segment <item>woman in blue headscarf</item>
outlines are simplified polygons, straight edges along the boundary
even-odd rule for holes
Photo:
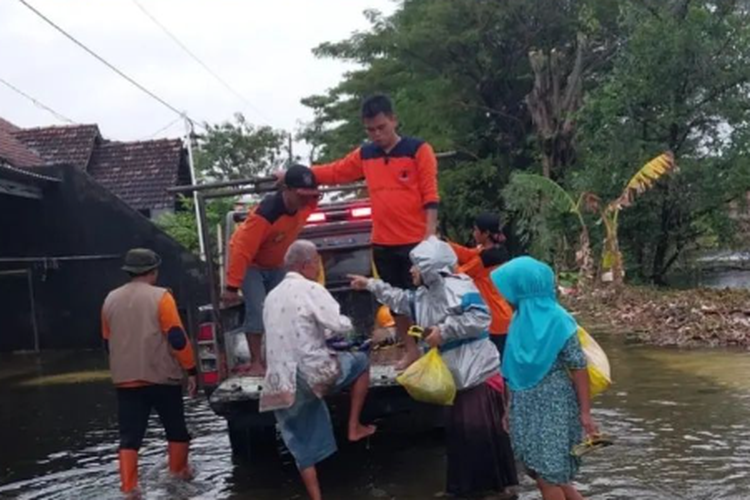
[[[491,278],[502,295],[515,309],[509,328],[507,341],[501,367],[511,394],[509,423],[512,445],[517,457],[536,481],[544,500],[580,500],[584,499],[571,483],[579,467],[579,460],[571,454],[572,448],[582,441],[584,430],[588,436],[596,433],[596,426],[590,414],[589,382],[586,367],[586,360],[576,333],[578,328],[576,321],[556,300],[554,272],[549,266],[530,257],[520,257],[509,262],[492,273]]]

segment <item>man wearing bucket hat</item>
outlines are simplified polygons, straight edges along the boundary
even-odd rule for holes
[[[292,165],[284,173],[282,189],[265,197],[233,234],[230,243],[225,289],[222,297],[226,303],[238,301],[241,287],[245,304],[245,319],[244,328],[250,351],[250,364],[246,367],[239,367],[239,371],[246,371],[251,375],[263,375],[265,368],[262,353],[262,337],[264,333],[263,308],[266,295],[284,279],[283,259],[289,247],[297,238],[309,216],[317,207],[319,192],[315,175],[311,169],[302,165]]]
[[[128,283],[110,293],[104,303],[102,313],[102,332],[106,348],[109,354],[110,369],[117,393],[120,442],[119,449],[119,462],[122,492],[131,492],[138,487],[138,452],[145,434],[151,409],[155,409],[165,429],[168,444],[168,461],[170,473],[180,478],[189,479],[191,474],[188,464],[188,449],[190,438],[185,421],[182,394],[183,371],[187,373],[189,395],[194,396],[197,388],[195,359],[192,346],[185,332],[172,294],[166,289],[155,286],[162,258],[149,249],[133,249],[127,252],[123,269],[131,278]]]

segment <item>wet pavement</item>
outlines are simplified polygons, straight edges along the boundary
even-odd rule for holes
[[[609,353],[617,385],[596,401],[595,414],[602,428],[618,438],[617,445],[587,457],[578,484],[589,500],[640,499],[741,500],[750,496],[750,353],[721,350],[680,351],[626,345],[621,338],[603,335],[598,338]],[[104,356],[96,352],[77,352],[42,356],[0,356],[0,498],[97,500],[121,498],[116,465],[117,440],[114,393],[108,381]],[[188,401],[188,420],[193,435],[192,460],[198,476],[191,484],[169,480],[166,469],[166,444],[155,417],[141,453],[141,474],[144,499],[240,499],[267,500],[305,498],[290,456],[282,451],[271,450],[252,463],[237,463],[232,459],[224,420],[214,416],[203,398]],[[380,432],[367,443],[343,446],[337,455],[325,463],[320,472],[326,499],[428,499],[438,497],[444,485],[444,451],[438,431],[406,432],[383,421]],[[540,499],[528,480],[523,481],[521,500]]]

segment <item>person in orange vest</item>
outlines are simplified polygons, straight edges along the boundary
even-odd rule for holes
[[[183,479],[190,479],[192,475],[188,463],[188,455],[190,436],[186,426],[182,393],[182,383],[186,372],[188,393],[193,398],[197,392],[196,365],[192,346],[186,334],[173,296],[167,289],[156,286],[161,259],[155,252],[147,249],[133,249],[126,253],[123,270],[130,275],[130,282],[107,295],[102,311],[102,333],[109,358],[110,369],[117,395],[120,442],[119,447],[119,464],[122,492],[133,492],[138,486],[138,452],[145,434],[151,410],[155,409],[165,430],[168,443],[168,466],[172,474]]]
[[[230,304],[239,301],[241,289],[245,305],[245,320],[243,325],[250,352],[250,365],[234,367],[234,371],[246,373],[254,377],[265,374],[265,364],[262,353],[262,338],[264,334],[263,309],[266,297],[284,278],[286,271],[283,266],[284,255],[304,227],[310,214],[316,210],[320,195],[315,175],[309,168],[302,165],[293,165],[281,174],[281,190],[266,196],[235,231],[230,241],[225,291],[221,294],[223,301]]]
[[[490,273],[508,260],[509,256],[504,244],[505,238],[501,230],[500,216],[486,212],[477,216],[474,223],[473,237],[477,247],[470,248],[449,242],[458,259],[458,273],[470,276],[479,290],[484,301],[490,310],[492,320],[489,329],[490,339],[497,348],[502,361],[503,352],[512,313],[512,309],[499,292],[490,279]]]
[[[312,166],[319,185],[339,185],[364,179],[372,205],[372,239],[374,264],[379,278],[392,286],[403,289],[414,289],[410,271],[412,266],[409,255],[416,246],[436,233],[439,200],[437,176],[437,160],[432,147],[424,140],[398,135],[398,121],[389,98],[384,95],[374,95],[364,100],[361,111],[363,124],[370,141],[354,150],[345,157],[329,164]],[[404,369],[420,356],[414,338],[407,335],[411,322],[408,316],[396,315],[395,319],[399,338],[403,341],[406,347],[406,354],[397,365],[397,369]]]

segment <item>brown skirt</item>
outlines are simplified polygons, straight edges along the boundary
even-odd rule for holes
[[[517,485],[518,481],[514,458],[508,434],[502,429],[502,419],[504,411],[502,395],[484,383],[478,386],[457,392],[454,404],[449,411],[447,426],[447,493],[460,496],[492,492],[501,492],[507,487]]]

